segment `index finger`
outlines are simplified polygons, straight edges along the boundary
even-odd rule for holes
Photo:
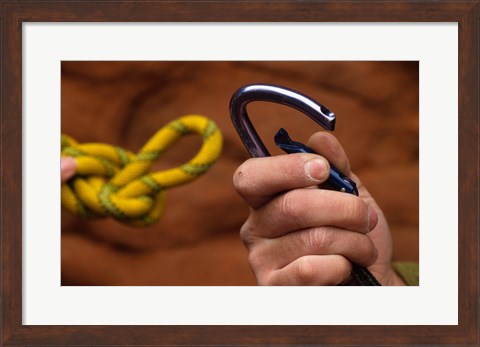
[[[328,178],[330,169],[328,161],[324,158],[315,154],[300,153],[296,154],[282,155],[271,157],[253,158],[246,161],[236,170],[233,179],[235,188],[239,194],[251,207],[255,209],[260,207],[275,196],[285,191],[300,188],[304,188],[320,184]]]

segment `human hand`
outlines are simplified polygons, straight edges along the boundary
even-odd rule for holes
[[[75,174],[76,168],[76,162],[74,158],[72,157],[68,157],[64,156],[66,157],[61,157],[61,182],[63,183],[65,182]]]
[[[249,252],[249,262],[259,285],[338,285],[348,280],[351,272],[351,262],[367,267],[382,285],[405,285],[391,267],[392,243],[389,227],[381,210],[373,198],[358,178],[351,172],[348,159],[338,140],[331,134],[319,131],[310,138],[307,145],[320,154],[296,154],[250,159],[243,163],[234,174],[234,187],[250,207],[251,212],[240,232],[243,241]],[[321,189],[310,189],[325,181],[329,174],[329,161],[358,184],[359,197],[349,194]]]

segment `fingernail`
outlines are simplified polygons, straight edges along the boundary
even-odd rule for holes
[[[373,208],[369,205],[368,208],[368,231],[370,231],[374,229],[378,221],[378,216],[375,209]]]
[[[328,176],[329,172],[328,172],[326,160],[318,158],[317,158],[309,160],[305,164],[305,172],[308,177],[312,180],[317,181],[324,181]]]
[[[62,179],[67,179],[73,175],[76,170],[76,162],[74,158],[70,157],[62,157],[61,160],[61,173]]]

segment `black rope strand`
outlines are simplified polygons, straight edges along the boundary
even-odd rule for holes
[[[381,285],[368,269],[352,262],[352,270],[350,279],[341,286],[381,286]]]

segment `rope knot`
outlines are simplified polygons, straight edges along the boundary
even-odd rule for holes
[[[171,122],[156,132],[137,154],[127,151],[122,148],[100,143],[90,143],[80,144],[68,135],[62,135],[62,155],[75,156],[77,163],[77,172],[70,180],[62,184],[62,205],[71,212],[83,218],[105,217],[110,216],[129,225],[144,226],[152,224],[160,218],[165,206],[165,190],[191,181],[203,174],[211,167],[220,155],[222,146],[222,136],[216,124],[207,118],[199,115],[187,115]],[[181,137],[194,132],[202,136],[203,144],[197,154],[188,162],[178,167],[158,172],[150,172],[152,165],[163,152]]]

